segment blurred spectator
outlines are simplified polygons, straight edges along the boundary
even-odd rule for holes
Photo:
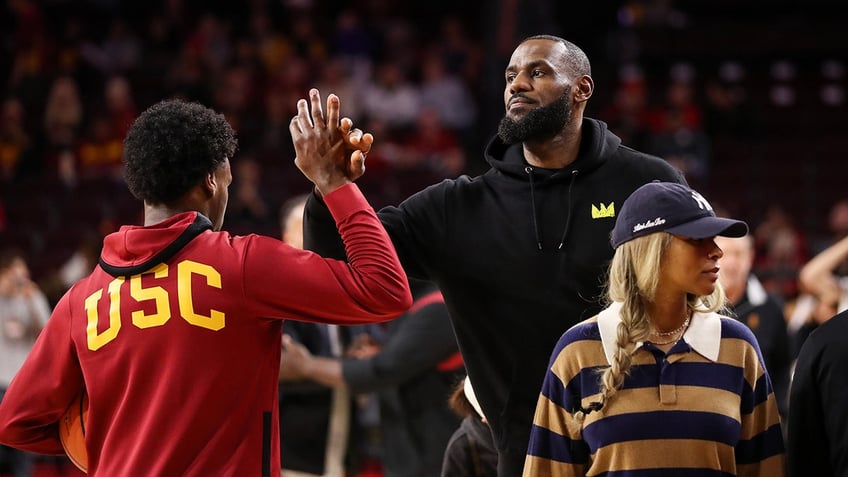
[[[672,77],[665,91],[664,102],[656,107],[651,108],[649,128],[653,134],[668,132],[670,125],[677,124],[690,130],[701,130],[703,126],[703,111],[695,96],[695,89],[694,80],[689,76],[693,74],[687,66],[672,71]],[[676,116],[671,121],[668,116]]]
[[[804,235],[796,228],[790,215],[780,206],[775,204],[769,207],[765,213],[764,220],[755,228],[754,235],[756,248],[754,272],[760,278],[766,290],[779,296],[785,301],[794,299],[798,293],[798,285],[797,278],[801,267],[806,261],[806,247]]]
[[[184,48],[170,66],[166,83],[169,93],[177,97],[202,103],[209,103],[212,96],[211,92],[212,86],[208,81],[207,75],[212,74],[197,54],[189,49]]]
[[[12,23],[15,28],[9,37],[10,45],[9,51],[14,53],[13,63],[8,84],[18,90],[22,89],[32,93],[29,87],[35,80],[43,75],[49,63],[49,35],[47,35],[47,26],[40,2],[29,0],[9,0],[8,7],[14,19]],[[29,97],[28,93],[23,96]]]
[[[318,67],[320,68],[318,81],[316,87],[321,91],[333,92],[342,99],[345,105],[344,116],[353,120],[354,124],[358,124],[362,116],[362,110],[361,99],[358,91],[357,78],[354,75],[354,71],[350,71],[341,57],[332,57],[322,62]],[[361,78],[358,81],[365,82]]]
[[[468,132],[475,121],[477,113],[474,98],[471,91],[461,77],[449,72],[446,68],[442,57],[431,53],[426,56],[422,64],[421,95],[421,104],[436,111],[439,119],[443,125],[459,133]]]
[[[310,10],[303,9],[297,13],[292,12],[288,17],[289,21],[289,33],[293,51],[297,57],[305,59],[309,62],[318,61],[323,61],[327,55],[327,50],[325,41],[322,34],[316,26],[316,19]]]
[[[55,304],[68,289],[79,280],[90,274],[98,263],[102,244],[102,239],[100,234],[92,230],[87,230],[83,234],[77,247],[69,258],[55,269],[48,278],[42,282],[42,288],[50,304]]]
[[[251,13],[249,27],[250,37],[256,48],[259,60],[266,74],[277,70],[283,66],[284,62],[288,60],[292,53],[292,48],[288,40],[280,33],[276,29],[272,19],[268,12],[263,10],[255,10]]]
[[[105,111],[98,111],[91,117],[87,133],[81,139],[78,146],[79,174],[84,179],[108,178],[120,182],[122,178],[123,137],[119,137],[115,129],[116,125]]]
[[[602,108],[599,117],[607,123],[612,131],[619,136],[624,144],[630,144],[637,149],[644,149],[647,142],[649,115],[647,100],[647,87],[643,73],[640,68],[633,65],[628,65],[619,71],[619,80],[611,102]]]
[[[233,170],[234,181],[228,205],[227,216],[228,229],[236,233],[248,230],[261,231],[268,227],[270,221],[270,208],[267,200],[263,195],[261,185],[262,173],[262,165],[251,155],[243,153],[240,157],[233,161]]]
[[[752,330],[759,344],[768,373],[772,380],[775,396],[781,416],[785,420],[788,410],[788,394],[792,359],[790,355],[790,346],[782,300],[778,297],[767,293],[757,277],[751,271],[755,259],[754,255],[755,251],[753,237],[749,235],[741,238],[716,237],[715,242],[724,253],[719,262],[719,278],[725,290],[727,301],[734,316]]]
[[[455,132],[444,126],[437,111],[428,104],[419,113],[415,125],[403,146],[405,150],[406,167],[429,173],[435,180],[443,178],[453,178],[460,174],[465,168],[465,157]]]
[[[128,131],[138,114],[135,102],[132,94],[131,85],[125,76],[112,76],[106,82],[104,90],[105,108],[110,119],[115,136],[123,141]]]
[[[25,127],[24,116],[24,105],[18,98],[9,98],[3,101],[0,111],[0,184],[10,182],[18,176],[19,169],[26,167],[26,163],[33,160],[30,156],[33,149],[33,142]]]
[[[447,442],[461,421],[448,407],[446,398],[464,373],[464,369],[441,293],[428,283],[412,281],[414,304],[408,312],[387,325],[384,341],[379,340],[380,326],[372,335],[359,335],[348,351],[349,358],[339,359],[314,356],[303,346],[285,338],[282,363],[292,375],[312,380],[327,386],[347,386],[352,393],[378,392],[380,407],[380,437],[385,477],[422,477],[439,475]]]
[[[837,270],[848,258],[848,237],[847,235],[809,260],[800,270],[799,279],[802,286],[813,295],[825,306],[831,316],[848,308],[848,275],[840,275]]]
[[[21,252],[11,249],[0,251],[0,399],[1,401],[9,384],[29,353],[38,335],[48,320],[51,310],[45,297],[36,284],[31,280],[28,267]],[[14,477],[29,477],[32,467],[33,455],[0,445],[0,467],[6,466]]]
[[[835,201],[830,208],[827,217],[827,233],[816,238],[811,245],[811,250],[814,255],[819,253],[844,237],[848,236],[848,198]],[[848,275],[848,261],[840,265],[838,272],[841,275]]]
[[[362,95],[362,106],[365,114],[369,117],[376,117],[386,122],[391,130],[405,130],[414,124],[421,105],[420,91],[413,85],[406,73],[400,66],[393,62],[383,62],[376,66],[377,70],[375,81],[367,85]]]
[[[278,162],[280,158],[295,157],[289,129],[292,117],[296,114],[296,92],[272,88],[267,91],[264,103],[264,117],[259,123],[259,128],[256,133],[255,144],[260,162]]]
[[[232,54],[230,35],[230,25],[225,21],[217,17],[212,13],[206,12],[201,15],[196,27],[183,44],[184,52],[190,56],[198,59],[203,68],[214,74],[220,72],[230,59]]]
[[[711,142],[708,136],[700,129],[694,129],[686,125],[681,111],[673,110],[665,114],[665,125],[662,132],[650,134],[645,151],[663,158],[683,172],[688,181],[695,188],[695,184],[702,185],[706,182],[709,176],[711,160]]]
[[[364,26],[355,8],[346,8],[339,12],[336,21],[336,27],[333,32],[330,42],[330,51],[332,55],[340,57],[344,62],[350,65],[361,64],[369,66],[375,53],[374,39]]]
[[[227,67],[220,73],[214,94],[214,101],[215,109],[221,112],[239,136],[243,144],[249,147],[254,145],[247,138],[253,139],[258,124],[252,111],[253,104],[257,102],[255,97],[258,93],[255,89],[256,80],[253,75],[253,71],[246,65],[235,65]]]
[[[473,390],[468,377],[459,382],[449,399],[450,408],[462,418],[460,426],[451,437],[446,449],[441,471],[441,477],[496,477],[498,456],[493,437]]]
[[[279,395],[279,410],[282,477],[342,477],[354,469],[359,460],[351,452],[357,446],[349,445],[354,407],[349,390],[344,386],[325,387],[296,375],[289,374],[287,366],[281,363]],[[350,342],[350,327],[286,320],[283,325],[283,332],[308,349],[312,355],[333,358],[341,358],[345,345]],[[303,249],[302,220],[306,195],[294,196],[283,204],[280,215],[283,241],[298,249]]]
[[[728,80],[720,78],[713,78],[707,81],[705,88],[704,123],[705,132],[714,139],[735,139],[747,141],[760,138],[762,125],[749,101],[748,93],[739,81],[734,80],[735,76],[730,76]]]
[[[84,108],[77,83],[72,77],[63,76],[55,79],[49,91],[44,114],[44,126],[48,145],[55,148],[71,147],[75,146],[78,135],[82,128],[84,116]]]
[[[107,35],[101,43],[87,42],[81,46],[81,54],[84,60],[105,76],[128,73],[136,69],[142,56],[142,43],[128,22],[119,18],[110,22]]]
[[[437,46],[448,74],[457,76],[468,84],[477,84],[480,78],[484,56],[480,43],[470,37],[466,28],[461,19],[454,15],[445,15],[440,22],[440,33],[437,37],[439,42]]]

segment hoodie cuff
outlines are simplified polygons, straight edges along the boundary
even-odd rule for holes
[[[323,197],[323,199],[334,219],[338,224],[357,212],[364,210],[372,210],[371,206],[355,183],[350,183],[336,189]]]

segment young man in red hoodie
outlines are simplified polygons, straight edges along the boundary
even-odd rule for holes
[[[254,235],[234,236],[221,231],[232,176],[229,161],[236,151],[234,132],[222,116],[198,104],[165,100],[142,113],[125,140],[125,178],[132,193],[144,202],[144,226],[126,226],[106,237],[98,267],[64,294],[21,371],[15,376],[0,406],[0,443],[37,453],[62,454],[58,422],[71,401],[85,390],[91,403],[85,426],[89,476],[280,476],[277,383],[282,319],[348,324],[391,320],[405,311],[412,302],[406,279],[390,241],[370,205],[348,178],[361,175],[372,137],[351,130],[350,120],[339,120],[339,99],[330,95],[325,119],[318,90],[311,90],[309,102],[301,100],[290,128],[297,156],[294,163],[325,197],[349,251],[348,263],[331,260],[291,247],[276,239]],[[346,149],[353,142],[362,150],[351,153]]]

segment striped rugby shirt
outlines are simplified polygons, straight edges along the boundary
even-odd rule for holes
[[[587,413],[582,434],[570,432],[567,424],[579,405],[585,408],[600,397],[600,373],[611,362],[615,347],[615,334],[621,303],[614,303],[598,315],[571,328],[561,337],[554,350],[538,401],[524,472],[524,477],[569,476],[746,476],[779,477],[784,475],[784,447],[776,402],[756,339],[747,327],[735,320],[712,313],[695,313],[682,339],[666,354],[649,344],[638,343],[631,370],[622,387],[600,411]]]

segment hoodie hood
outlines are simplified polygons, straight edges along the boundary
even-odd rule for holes
[[[99,261],[101,268],[112,276],[128,276],[141,273],[161,263],[165,262],[178,252],[194,238],[206,230],[212,230],[212,222],[197,211],[178,214],[151,226],[123,226],[116,232],[105,237],[103,249]]]
[[[608,130],[606,123],[590,118],[583,118],[582,127],[582,137],[577,159],[571,164],[553,174],[550,179],[560,177],[567,181],[571,176],[573,171],[578,170],[581,175],[599,167],[611,156],[616,152],[621,143],[621,139]],[[484,155],[487,162],[491,167],[507,175],[527,179],[527,174],[525,168],[529,166],[523,155],[523,148],[521,144],[505,144],[496,134],[490,141],[486,147]]]
[[[529,165],[524,158],[522,144],[505,144],[497,135],[490,141],[485,150],[485,158],[492,168],[507,177],[529,183],[530,208],[536,243],[539,250],[545,249],[542,239],[536,188],[541,184],[567,183],[567,194],[564,213],[565,224],[556,247],[557,251],[563,248],[572,223],[573,209],[572,191],[578,175],[585,175],[598,168],[617,152],[621,142],[620,138],[611,133],[604,122],[588,118],[583,118],[580,147],[576,160],[562,169],[546,169]]]

